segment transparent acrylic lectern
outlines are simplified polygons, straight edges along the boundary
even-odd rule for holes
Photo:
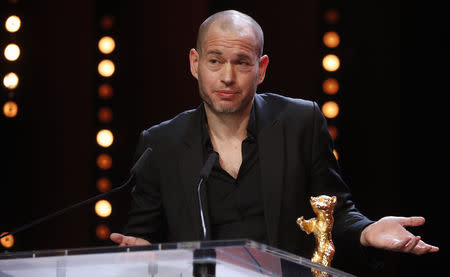
[[[219,277],[260,276],[312,276],[311,269],[319,270],[327,273],[331,276],[354,276],[339,270],[314,263],[309,260],[269,246],[248,240],[229,240],[225,241],[209,241],[154,244],[149,246],[121,247],[116,246],[59,250],[50,250],[23,252],[0,253],[0,277],[20,277],[24,276],[55,277],[70,277],[74,276],[87,277],[93,276],[98,277],[117,277],[121,276],[132,277],[158,277],[215,276]]]

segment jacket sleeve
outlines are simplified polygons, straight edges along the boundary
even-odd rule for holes
[[[141,156],[147,147],[151,147],[154,151],[150,155],[143,166],[135,174],[135,185],[131,192],[131,209],[128,216],[128,221],[123,234],[142,238],[152,242],[161,241],[162,227],[162,204],[160,192],[159,171],[157,167],[158,163],[156,162],[158,154],[155,150],[155,143],[152,143],[151,136],[148,131],[143,131],[140,136],[138,146],[136,152],[136,159]]]

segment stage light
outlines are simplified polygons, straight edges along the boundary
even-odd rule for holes
[[[322,112],[326,118],[336,118],[339,113],[339,107],[337,103],[333,101],[328,101],[324,103],[322,107]]]
[[[113,115],[112,110],[108,107],[103,107],[98,110],[98,120],[102,123],[109,123],[112,121]]]
[[[105,77],[109,77],[113,75],[115,70],[115,66],[113,62],[112,61],[108,59],[103,59],[98,65],[98,71],[101,76]]]
[[[337,93],[339,89],[339,84],[337,80],[333,78],[329,78],[325,80],[322,85],[322,88],[325,93],[329,95],[333,95]]]
[[[97,188],[100,192],[106,192],[110,190],[112,186],[111,182],[108,178],[104,177],[102,177],[98,179],[96,184]]]
[[[106,84],[106,83],[99,86],[98,91],[99,97],[106,100],[111,98],[113,95],[113,91],[114,93],[112,86],[110,84]]]
[[[107,170],[111,168],[112,166],[112,159],[110,155],[106,154],[100,154],[97,158],[96,162],[98,167],[103,170]]]
[[[109,237],[111,233],[110,228],[105,224],[99,224],[96,228],[96,234],[98,238],[102,240],[106,240],[110,238]]]
[[[6,74],[3,79],[3,85],[7,88],[11,90],[16,88],[17,87],[19,82],[19,79],[16,73],[11,72],[7,74]]]
[[[325,70],[330,71],[336,71],[340,66],[340,61],[339,59],[336,55],[332,54],[327,54],[323,59],[322,64]]]
[[[20,54],[20,50],[19,46],[13,43],[7,45],[4,51],[4,55],[7,60],[11,61],[15,61],[19,58]]]
[[[113,38],[108,36],[105,36],[101,38],[98,43],[98,47],[101,53],[105,54],[109,54],[112,53],[115,48],[115,42]]]
[[[97,133],[97,137],[96,138],[99,145],[106,148],[112,145],[114,138],[113,134],[110,130],[106,129],[102,129]]]
[[[5,248],[11,248],[14,244],[14,239],[13,235],[8,235],[8,236],[1,238],[0,241],[1,245]],[[8,232],[4,232],[0,235],[3,235],[7,233]]]
[[[338,134],[338,129],[334,126],[330,125],[329,127],[328,125],[328,129],[331,136],[334,141],[337,138]]]
[[[21,21],[19,17],[15,15],[12,15],[8,17],[5,23],[5,27],[7,31],[12,33],[16,32],[20,29],[21,25]]]
[[[340,39],[339,35],[335,32],[333,31],[329,31],[331,32],[326,32],[323,37],[323,42],[326,46],[330,48],[334,48],[338,46],[340,42]]]
[[[9,118],[13,118],[13,117],[17,116],[18,110],[18,105],[13,101],[7,101],[3,106],[3,112],[5,116]]]
[[[99,200],[95,205],[95,211],[98,216],[102,217],[106,217],[110,216],[112,211],[112,207],[109,201],[105,200]]]

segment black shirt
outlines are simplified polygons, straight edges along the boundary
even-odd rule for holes
[[[222,169],[218,160],[213,168],[206,185],[207,191],[209,216],[210,220],[212,239],[226,239],[245,238],[264,243],[266,243],[266,231],[263,200],[261,182],[261,177],[257,143],[256,138],[257,132],[254,108],[252,108],[250,119],[247,128],[248,137],[242,142],[242,162],[236,179],[232,177],[229,173]],[[206,116],[203,107],[202,138],[202,143],[205,162],[211,152],[214,151],[206,126],[207,122]]]

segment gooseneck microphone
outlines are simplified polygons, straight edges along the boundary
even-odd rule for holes
[[[200,172],[200,180],[197,187],[197,191],[199,203],[201,220],[203,231],[203,239],[206,239],[206,233],[207,233],[204,215],[202,202],[201,199],[201,185],[205,182],[206,182],[212,170],[212,168],[218,159],[219,156],[217,152],[212,152],[209,156],[203,167]]]
[[[9,235],[13,235],[36,225],[52,218],[63,214],[76,208],[81,206],[92,202],[100,198],[102,198],[114,192],[121,190],[131,183],[131,182],[135,176],[136,172],[143,168],[145,162],[148,158],[152,151],[152,150],[149,146],[136,162],[130,171],[130,176],[128,180],[120,186],[113,189],[109,191],[90,198],[66,208],[58,211],[54,213],[38,219],[32,222],[22,226],[12,231],[0,236],[0,239]]]

